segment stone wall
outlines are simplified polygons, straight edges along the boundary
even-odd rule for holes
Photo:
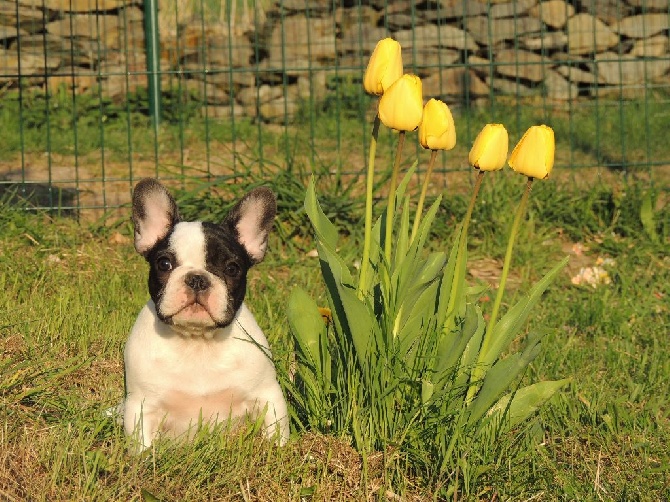
[[[645,86],[670,87],[670,10],[668,0],[599,0],[577,1],[553,0],[494,0],[490,2],[473,0],[429,0],[425,1],[341,0],[335,8],[331,2],[284,0],[245,26],[235,26],[193,16],[161,34],[161,69],[166,71],[162,85],[190,89],[206,106],[209,117],[250,116],[275,123],[293,119],[302,101],[322,99],[336,81],[358,82],[376,41],[390,34],[402,44],[406,70],[422,76],[425,96],[443,98],[450,103],[487,99],[490,95],[541,96],[551,100],[590,99],[597,97],[641,97]],[[22,85],[53,91],[63,84],[82,92],[91,89],[117,99],[140,85],[146,86],[142,5],[133,0],[17,0],[0,0],[0,89]]]

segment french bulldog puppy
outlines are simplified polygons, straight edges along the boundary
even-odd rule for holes
[[[121,407],[125,432],[136,437],[140,449],[148,448],[159,432],[175,436],[191,432],[200,424],[264,415],[265,434],[283,444],[287,441],[289,433],[287,406],[278,382],[266,338],[245,303],[247,269],[263,260],[276,211],[275,195],[268,188],[256,188],[243,197],[220,224],[181,221],[175,201],[166,188],[155,179],[144,179],[135,186],[132,203],[135,248],[149,263],[148,287],[151,298],[141,311],[128,338],[124,353],[126,394]]]

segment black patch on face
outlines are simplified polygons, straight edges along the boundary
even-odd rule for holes
[[[253,264],[244,248],[230,231],[223,226],[204,222],[202,226],[205,239],[205,250],[206,270],[221,279],[227,290],[227,304],[224,312],[211,312],[217,318],[217,327],[224,327],[228,325],[243,302],[246,294],[246,278],[248,270]],[[160,308],[166,286],[172,273],[180,264],[169,244],[172,231],[166,237],[158,242],[146,255],[146,259],[150,267],[148,281],[148,287],[150,295],[157,308],[158,317],[165,323],[171,324],[171,319],[163,315]]]
[[[159,305],[162,299],[165,287],[172,272],[177,267],[176,258],[170,249],[168,245],[171,233],[159,242],[146,254],[146,259],[150,267],[148,281],[148,287],[150,295],[155,305]],[[171,265],[170,270],[164,270],[163,262],[168,259]],[[165,322],[169,322],[160,313],[160,309],[157,309],[159,317]]]
[[[234,314],[243,303],[246,292],[246,278],[248,270],[253,264],[246,251],[233,235],[222,226],[209,223],[202,223],[205,240],[206,266],[207,271],[219,277],[226,285],[228,296],[228,302],[224,325],[229,324]]]

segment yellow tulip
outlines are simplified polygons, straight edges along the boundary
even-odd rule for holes
[[[482,171],[494,171],[502,169],[507,158],[508,148],[508,132],[502,124],[487,124],[479,133],[469,153],[469,163],[474,167]]]
[[[526,176],[538,179],[544,179],[548,177],[553,167],[554,161],[555,147],[554,132],[549,126],[543,125],[530,127],[515,147],[510,156],[509,165],[513,170]]]
[[[385,91],[380,100],[378,113],[382,123],[388,127],[400,131],[412,131],[416,129],[422,121],[423,109],[422,82],[418,76],[409,74],[405,74],[395,82]]]
[[[437,150],[452,150],[456,144],[456,131],[453,117],[447,104],[439,100],[433,98],[428,101],[424,107],[422,121],[419,127],[419,140],[422,147],[426,149]]]
[[[378,42],[371,56],[365,73],[363,82],[365,91],[370,94],[381,95],[398,79],[403,75],[403,66],[401,52],[401,46],[397,41],[390,38],[386,38]]]

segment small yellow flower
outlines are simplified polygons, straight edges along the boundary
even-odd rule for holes
[[[318,307],[318,310],[325,324],[329,324],[332,320],[332,312],[330,308],[324,307]]]
[[[526,176],[538,179],[544,179],[548,177],[553,167],[554,161],[555,148],[554,131],[549,126],[543,125],[530,127],[515,147],[510,156],[509,165],[513,170]]]
[[[507,158],[508,148],[508,132],[502,124],[486,124],[484,128],[479,133],[469,153],[469,163],[474,167],[482,171],[494,171],[502,169]]]
[[[426,149],[437,150],[452,150],[456,144],[456,131],[453,117],[449,108],[446,103],[433,98],[428,101],[424,107],[422,121],[419,127],[419,140],[422,147]]]
[[[378,42],[370,58],[364,77],[363,83],[365,91],[370,94],[381,95],[398,79],[403,75],[403,66],[401,52],[401,46],[397,41],[390,38],[386,38]]]
[[[400,131],[412,131],[416,129],[422,121],[423,109],[422,82],[418,76],[410,74],[405,74],[395,82],[385,91],[380,100],[378,113],[382,123],[388,127]]]

